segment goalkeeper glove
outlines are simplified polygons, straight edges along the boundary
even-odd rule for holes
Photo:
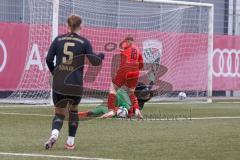
[[[99,53],[98,56],[101,60],[104,60],[105,59],[105,55],[103,53]]]

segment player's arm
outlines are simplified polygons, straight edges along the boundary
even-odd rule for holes
[[[116,115],[116,112],[113,110],[111,110],[101,116],[100,118],[111,118]]]
[[[140,51],[138,59],[139,65],[139,70],[141,70],[142,69],[144,65],[143,58],[141,53]]]
[[[93,52],[92,46],[90,42],[88,40],[85,45],[85,52],[88,59],[93,66],[96,66],[101,65],[102,61],[103,59],[104,61],[104,54],[102,53],[98,54],[98,55]]]
[[[50,72],[53,74],[54,68],[55,70],[54,62],[54,58],[56,54],[57,50],[57,37],[52,43],[49,49],[46,59],[46,63],[48,67]]]

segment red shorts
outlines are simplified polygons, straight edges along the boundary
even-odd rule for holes
[[[129,73],[131,72],[124,73],[118,72],[114,79],[112,81],[116,86],[120,87],[124,85],[128,87],[129,88],[136,88],[137,85],[139,72],[137,71],[135,72],[133,72]],[[134,76],[131,76],[132,74]],[[130,76],[128,76],[129,74]]]

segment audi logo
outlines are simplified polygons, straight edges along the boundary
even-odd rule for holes
[[[4,69],[6,65],[7,59],[7,52],[6,47],[3,41],[1,39],[0,41],[0,49],[4,50],[3,51],[3,61],[1,65],[0,63],[0,71],[1,73]]]
[[[213,55],[213,75],[216,77],[240,77],[240,50],[236,50],[234,49],[230,50],[228,49],[224,49],[222,50],[217,48],[217,49],[214,50]]]

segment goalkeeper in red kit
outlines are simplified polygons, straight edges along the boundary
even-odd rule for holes
[[[130,97],[131,103],[132,105],[129,113],[129,117],[130,117],[134,114],[139,118],[143,118],[140,109],[139,111],[139,106],[138,101],[134,93],[136,87],[138,82],[139,72],[143,67],[143,60],[142,55],[138,47],[134,44],[134,40],[132,36],[127,36],[120,44],[119,46],[121,54],[121,60],[120,65],[117,71],[116,75],[113,79],[110,87],[110,91],[108,97],[108,106],[109,112],[103,115],[102,118],[106,118],[114,116],[116,114],[117,108],[115,105],[116,96],[117,90],[121,87],[125,85],[128,89],[129,99]]]

